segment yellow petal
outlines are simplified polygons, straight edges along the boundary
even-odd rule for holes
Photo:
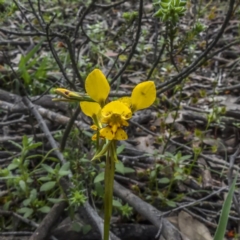
[[[130,109],[123,103],[119,101],[113,101],[105,105],[101,112],[103,118],[108,118],[113,114],[117,114],[121,116],[124,120],[130,119],[132,117],[132,113]]]
[[[156,89],[155,85],[153,81],[147,81],[139,84],[134,88],[132,92],[131,99],[132,107],[131,107],[133,112],[137,111],[138,110],[146,108],[153,104],[156,98]]]
[[[127,133],[121,128],[119,128],[116,133],[114,139],[119,140],[124,140],[128,139]]]
[[[69,97],[69,94],[71,91],[67,89],[63,88],[58,88],[54,89],[54,91],[55,93],[60,95],[64,97]]]
[[[113,126],[111,126],[111,129],[113,133],[117,133],[116,132],[118,128],[118,125],[120,124],[113,124]]]
[[[101,108],[99,104],[95,102],[80,102],[80,106],[84,114],[92,118],[95,116],[98,116],[100,114]]]
[[[129,97],[122,97],[117,100],[123,103],[128,107],[130,108],[131,106],[131,98]]]
[[[97,134],[94,134],[91,139],[94,141],[98,140],[97,139]],[[100,137],[102,138],[101,135]]]
[[[91,129],[95,131],[99,130],[97,129],[99,128],[95,125],[90,126]]]
[[[64,88],[56,88],[55,90],[54,88],[54,92],[59,95],[60,95],[65,98],[63,99],[59,99],[57,98],[53,100],[55,101],[69,101],[67,102],[76,101],[80,101],[85,97],[84,94],[78,93],[79,92],[74,92]]]
[[[104,105],[105,101],[107,98],[110,91],[110,87],[108,82],[105,76],[100,69],[95,69],[88,75],[86,80],[85,82],[85,86],[87,94],[94,100],[100,104],[102,106]]]
[[[110,121],[111,123],[111,116],[107,117],[102,117],[101,119],[101,123],[105,124],[109,124]]]
[[[108,126],[106,127],[101,129],[100,132],[100,136],[109,140],[112,140],[114,137],[114,135],[110,127]]]
[[[92,136],[92,140],[95,141],[96,141],[97,137],[97,134],[95,134]]]
[[[121,125],[124,126],[129,126],[129,123],[125,120],[121,119]]]

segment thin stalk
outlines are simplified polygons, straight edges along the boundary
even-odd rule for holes
[[[111,144],[107,153],[106,159],[105,172],[105,184],[104,203],[104,240],[109,240],[110,224],[111,217],[112,213],[112,206],[113,194],[114,174],[115,169],[114,152],[112,152],[117,150],[115,148],[114,150],[114,145]]]

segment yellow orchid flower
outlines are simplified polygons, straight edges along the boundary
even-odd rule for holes
[[[98,69],[94,69],[88,76],[86,80],[85,85],[86,91],[90,98],[97,102],[89,102],[81,101],[80,104],[82,110],[84,114],[92,118],[95,124],[91,129],[97,129],[100,127],[99,131],[100,137],[109,140],[126,140],[128,137],[123,127],[128,126],[127,120],[129,120],[134,112],[148,107],[155,101],[156,95],[156,90],[155,85],[153,81],[149,81],[143,82],[139,84],[134,88],[132,92],[131,97],[124,97],[114,101],[109,102],[105,105],[110,89],[109,83],[103,73]],[[96,141],[96,134],[91,138]]]
[[[116,140],[125,140],[128,138],[127,134],[123,128],[129,126],[128,121],[136,111],[149,107],[155,101],[156,95],[156,88],[153,81],[148,81],[140,83],[134,88],[130,97],[123,97],[107,103],[107,99],[110,91],[110,86],[104,74],[98,69],[94,69],[87,77],[85,84],[86,94],[75,92],[62,88],[55,89],[55,93],[56,93],[64,98],[53,99],[56,101],[80,102],[80,106],[84,114],[92,118],[94,123],[91,128],[98,133],[93,135],[92,140],[97,140],[96,145],[96,151],[92,160],[98,159],[106,154],[104,185],[105,186],[104,201],[104,240],[108,240],[109,236],[110,222],[112,211],[113,187],[114,181],[115,163],[118,162],[116,148]],[[105,141],[98,141],[101,137]]]

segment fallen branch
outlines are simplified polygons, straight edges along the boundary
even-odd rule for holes
[[[114,194],[126,202],[130,205],[139,213],[148,220],[155,226],[159,228],[160,227],[161,228],[161,232],[160,234],[167,240],[182,240],[181,233],[167,220],[163,218],[161,218],[162,213],[157,209],[151,205],[147,203],[135,195],[129,190],[125,188],[121,185],[115,181],[114,184]]]

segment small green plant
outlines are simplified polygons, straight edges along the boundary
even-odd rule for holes
[[[240,127],[240,122],[236,122],[232,124],[234,125],[232,126],[234,126],[239,129]]]
[[[168,189],[166,192],[165,196],[168,196],[172,189],[173,184],[177,182],[178,181],[182,181],[186,179],[187,178],[186,171],[187,167],[186,166],[186,161],[188,161],[191,157],[192,159],[192,155],[186,155],[182,156],[182,154],[179,150],[176,155],[171,154],[173,153],[167,152],[163,155],[161,155],[167,162],[173,173],[170,179],[169,178]],[[159,182],[164,182],[166,183],[167,178],[162,178],[164,179],[159,179]]]
[[[182,154],[179,150],[175,155],[169,152],[164,153],[166,154],[161,155],[157,155],[157,157],[159,157],[165,160],[165,165],[157,163],[154,168],[150,173],[150,188],[153,189],[153,195],[157,195],[158,199],[159,197],[163,203],[171,207],[177,206],[176,205],[173,198],[173,200],[168,199],[169,194],[173,191],[172,190],[173,186],[179,181],[184,181],[188,176],[187,172],[188,170],[188,166],[186,163],[191,157],[192,159],[192,155],[186,155],[182,156]],[[159,186],[163,186],[163,190],[162,188],[159,192]],[[148,197],[148,199],[153,199],[150,197]]]
[[[130,23],[134,21],[138,16],[138,12],[134,11],[130,12],[124,12],[122,15],[122,16],[126,21]]]
[[[20,75],[23,80],[23,83],[28,92],[32,94],[37,94],[42,93],[43,89],[44,91],[46,87],[46,83],[44,80],[46,79],[47,71],[47,67],[49,63],[49,61],[48,57],[43,57],[41,60],[37,54],[41,47],[43,42],[46,39],[41,39],[39,42],[26,56],[22,55],[18,65],[18,70]]]
[[[161,18],[164,22],[168,21],[172,23],[174,26],[179,20],[179,18],[183,16],[186,10],[186,0],[158,0],[154,1],[154,3],[155,6],[159,7],[159,9],[154,15],[157,17]]]
[[[14,14],[17,9],[16,5],[13,3],[9,1],[4,0],[0,0],[0,22],[2,23],[8,19],[9,17],[10,16]]]
[[[48,191],[54,188],[58,184],[61,177],[66,176],[70,174],[69,167],[70,169],[70,164],[71,163],[67,162],[61,166],[60,163],[57,163],[54,168],[53,168],[47,164],[41,164],[41,168],[46,171],[48,175],[46,176],[41,177],[37,180],[44,182],[46,182],[40,187],[40,191]]]
[[[75,186],[72,190],[71,188],[69,199],[70,206],[74,206],[76,208],[82,205],[86,202],[87,198],[85,194],[85,190],[80,189]]]
[[[207,116],[207,121],[208,121],[206,129],[208,129],[211,123],[215,122],[220,125],[221,123],[221,115],[225,114],[226,112],[226,107],[222,107],[214,106],[213,107],[211,111]]]
[[[128,219],[132,216],[133,212],[133,208],[128,205],[127,203],[123,205],[121,201],[122,200],[116,199],[114,199],[113,202],[113,206],[119,213],[122,217]]]
[[[49,156],[53,149],[44,156],[39,154],[32,154],[33,151],[42,146],[42,142],[35,143],[32,138],[29,138],[23,135],[22,144],[11,141],[9,141],[10,143],[20,150],[20,154],[14,158],[10,164],[7,167],[0,170],[0,179],[5,181],[9,194],[5,200],[4,209],[10,211],[13,207],[18,213],[22,214],[26,218],[31,217],[35,218],[42,213],[47,213],[50,209],[53,203],[59,201],[58,197],[60,192],[59,181],[61,177],[69,174],[70,163],[67,163],[61,166],[57,163],[54,168],[44,163],[45,161],[58,162],[58,159]],[[30,163],[35,160],[39,161],[34,168],[30,168]],[[16,210],[16,206],[13,203],[17,201],[21,203]],[[41,197],[42,193],[45,193],[45,198]],[[40,176],[46,172],[46,176]]]
[[[123,216],[125,218],[129,219],[130,217],[133,213],[133,208],[131,207],[126,203],[126,204],[121,206],[119,209],[121,216]]]

